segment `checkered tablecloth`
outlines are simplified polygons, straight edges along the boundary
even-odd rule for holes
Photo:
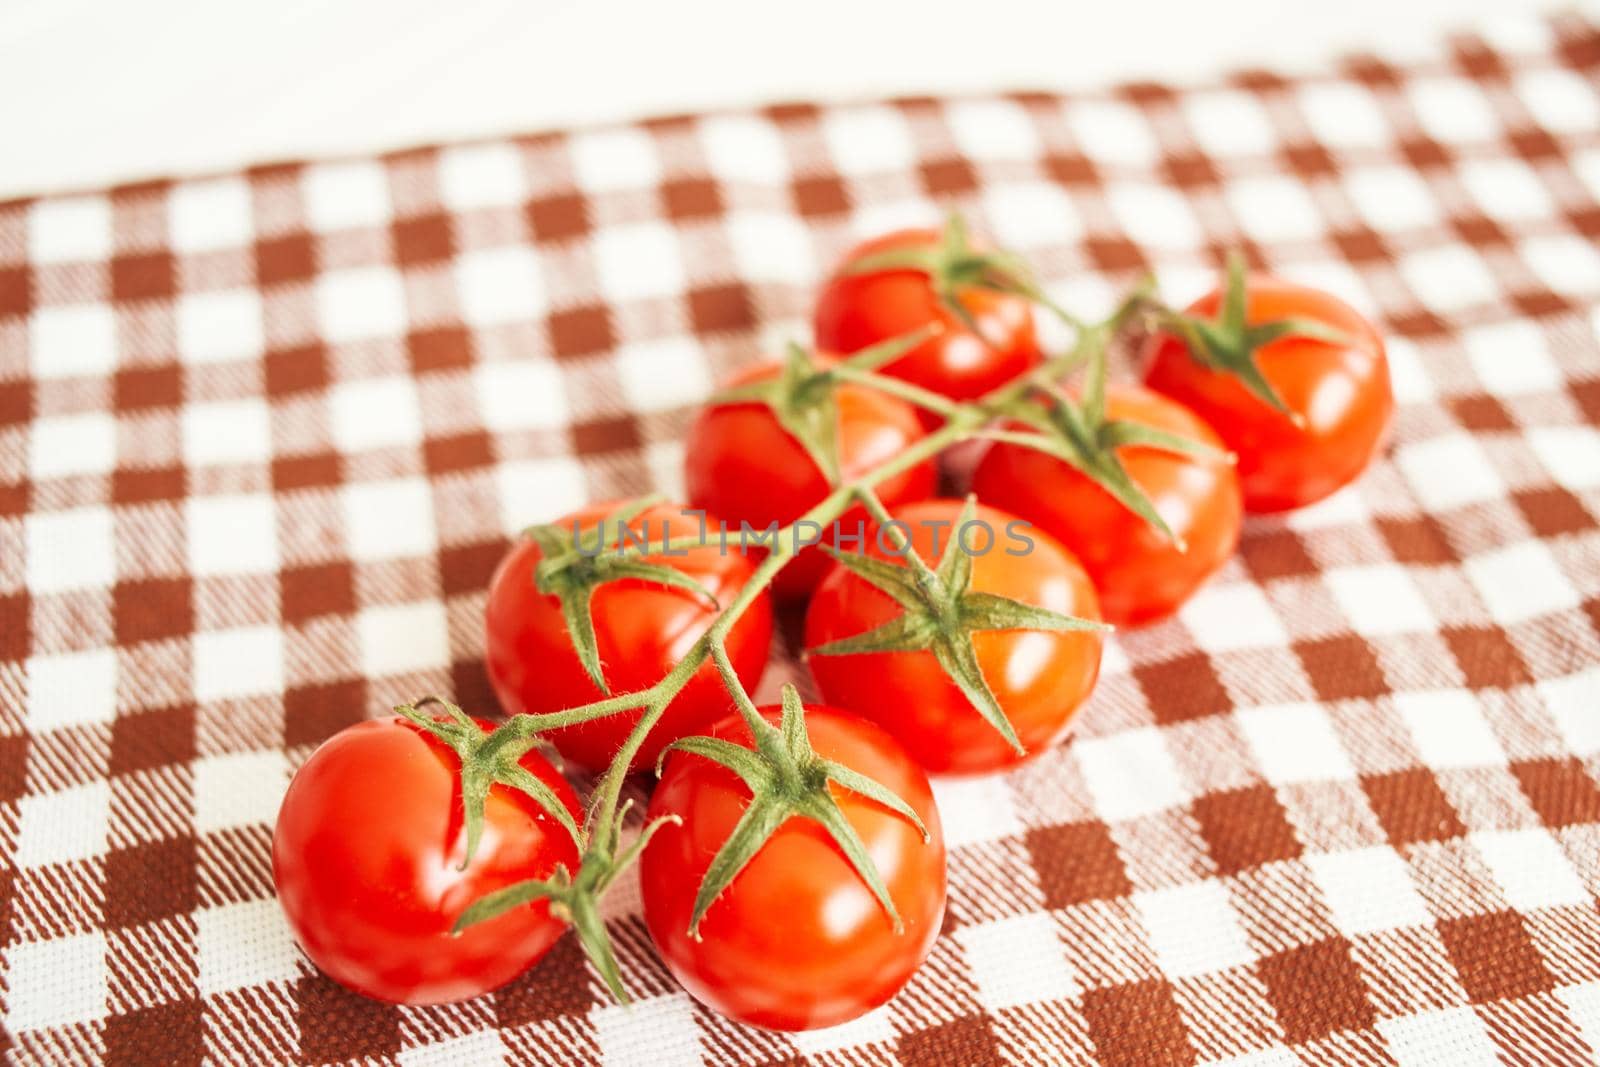
[[[1366,56],[1291,78],[1255,71],[1205,85],[729,113],[132,187],[0,206],[0,997],[6,1053],[18,1063],[381,1062],[988,1064],[1588,1063],[1600,1047],[1600,268],[1600,29],[1571,18],[1507,23],[1406,55]],[[1387,332],[1399,405],[1393,448],[1356,487],[1297,515],[1249,520],[1237,559],[1171,623],[1117,635],[1073,741],[1014,774],[939,785],[952,852],[948,925],[924,968],[891,1005],[845,1028],[791,1037],[743,1029],[697,1007],[654,960],[630,884],[612,906],[633,1008],[611,1005],[570,939],[512,987],[457,1007],[402,1010],[343,993],[299,957],[273,898],[268,857],[274,811],[293,767],[338,727],[430,690],[492,709],[481,660],[485,582],[513,531],[589,500],[680,486],[681,433],[712,381],[803,330],[814,284],[852,240],[895,225],[934,221],[946,204],[1036,263],[1054,296],[1091,310],[1148,267],[1180,301],[1209,286],[1224,248],[1350,299]],[[791,646],[763,688],[794,671]]]

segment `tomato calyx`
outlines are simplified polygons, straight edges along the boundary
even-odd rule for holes
[[[1234,462],[1234,457],[1202,442],[1131,420],[1106,417],[1107,344],[1119,317],[1137,310],[1137,293],[1112,319],[1091,331],[1084,342],[1090,346],[1085,382],[1078,399],[1053,386],[1041,386],[1032,394],[995,409],[994,413],[1025,427],[1022,431],[1004,428],[983,431],[984,438],[1032,449],[1054,457],[1088,477],[1183,552],[1187,544],[1165,522],[1146,493],[1132,480],[1116,450],[1124,445],[1147,448],[1169,453]]]
[[[565,830],[581,853],[585,838],[568,809],[552,789],[518,762],[531,746],[525,741],[513,742],[513,734],[500,729],[488,734],[459,707],[436,696],[428,696],[412,704],[396,706],[395,712],[426,733],[448,746],[460,758],[460,777],[466,839],[464,855],[458,869],[465,870],[474,859],[482,834],[485,804],[492,786],[498,783],[526,794]],[[428,715],[422,708],[438,708],[444,716]]]
[[[685,591],[708,602],[715,610],[719,605],[716,597],[694,578],[667,564],[653,563],[627,551],[627,525],[647,509],[662,502],[659,496],[644,496],[624,503],[589,530],[578,530],[575,524],[548,523],[529,527],[523,532],[538,545],[542,557],[534,569],[534,583],[539,592],[559,598],[566,629],[581,665],[602,695],[611,695],[600,661],[591,609],[593,593],[600,585],[623,579],[634,579]]]
[[[684,737],[666,747],[657,766],[658,774],[672,750],[691,753],[724,767],[736,774],[751,792],[750,803],[708,867],[694,901],[688,933],[696,941],[700,940],[699,927],[708,909],[774,833],[793,816],[812,820],[824,828],[868,887],[899,935],[905,927],[877,868],[855,828],[849,823],[829,789],[830,782],[877,802],[911,822],[927,843],[931,836],[919,816],[902,798],[874,779],[814,753],[805,728],[803,704],[792,684],[783,686],[781,723],[776,728],[756,711],[746,695],[740,694],[740,712],[755,741],[753,750],[721,738],[702,736]]]
[[[585,953],[618,1003],[630,1002],[601,912],[599,903],[618,876],[636,861],[651,838],[664,825],[681,823],[678,815],[665,815],[646,824],[632,843],[620,849],[621,831],[631,805],[630,800],[608,817],[599,804],[591,807],[586,821],[587,839],[576,874],[561,864],[549,878],[523,880],[476,899],[458,918],[451,932],[459,934],[467,928],[538,900],[548,901],[552,913],[571,924]]]
[[[986,337],[961,297],[962,290],[979,289],[1014,295],[1046,308],[1070,324],[1079,325],[1079,321],[1049,298],[1034,280],[1033,272],[1023,258],[1007,251],[977,247],[971,242],[965,219],[958,211],[948,213],[937,247],[904,247],[869,253],[846,264],[841,273],[855,275],[898,270],[915,271],[927,275],[937,300],[969,330],[992,347],[998,347]]]
[[[905,561],[904,567],[857,552],[843,552],[824,545],[825,550],[846,569],[894,599],[904,609],[900,615],[864,633],[832,641],[808,650],[809,655],[835,656],[893,652],[931,651],[946,676],[958,687],[972,706],[1020,756],[1026,751],[980,668],[972,634],[986,631],[1027,630],[1060,632],[1111,630],[1107,624],[1063,614],[1006,597],[971,590],[972,556],[961,544],[962,530],[976,518],[976,497],[969,495],[936,567],[931,569],[906,539],[901,528],[876,501],[867,504],[882,528],[896,539],[896,551]]]
[[[777,376],[721,390],[710,399],[710,404],[760,403],[768,406],[781,426],[805,450],[831,487],[839,485],[841,474],[838,457],[839,413],[835,391],[842,382],[865,380],[875,385],[879,379],[873,372],[896,359],[938,332],[938,326],[930,326],[869,346],[836,363],[824,364],[800,344],[789,343]]]
[[[1338,345],[1350,343],[1346,334],[1313,319],[1290,317],[1252,325],[1247,323],[1247,268],[1243,256],[1236,251],[1229,253],[1226,264],[1226,280],[1216,318],[1191,315],[1168,308],[1157,308],[1153,313],[1154,325],[1177,336],[1187,347],[1192,358],[1205,368],[1235,376],[1253,395],[1291,420],[1297,426],[1305,425],[1304,414],[1291,410],[1261,371],[1256,359],[1261,348],[1286,337],[1297,337]]]

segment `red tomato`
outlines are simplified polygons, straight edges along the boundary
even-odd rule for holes
[[[652,938],[674,976],[696,999],[734,1020],[777,1029],[798,1030],[834,1025],[857,1017],[892,998],[924,960],[940,930],[946,894],[945,850],[935,803],[926,776],[892,738],[872,724],[833,709],[812,706],[804,718],[815,753],[872,778],[899,796],[917,813],[932,836],[927,843],[908,819],[869,799],[834,785],[829,790],[871,857],[904,924],[899,934],[869,888],[825,830],[816,822],[794,816],[781,825],[711,905],[700,925],[698,942],[687,934],[694,902],[703,875],[747,807],[751,792],[732,772],[697,755],[672,754],[651,800],[648,819],[676,813],[683,824],[662,826],[640,860],[644,913]],[[749,728],[735,715],[716,724],[710,734],[751,748]],[[762,710],[774,723],[779,720],[776,707]]]
[[[828,496],[831,487],[809,452],[784,429],[769,406],[753,402],[708,405],[690,428],[686,448],[686,480],[690,501],[730,524],[730,546],[736,546],[741,521],[759,532],[774,522],[782,527]],[[925,435],[914,409],[906,402],[865,387],[841,383],[835,393],[838,410],[838,458],[841,477],[847,480],[886,462]],[[807,548],[777,576],[772,590],[782,598],[809,594],[829,565],[825,554]],[[878,495],[889,504],[925,497],[934,491],[937,469],[931,459],[877,485]],[[777,377],[781,364],[774,362],[748,368],[725,384],[732,386]],[[865,511],[855,507],[837,521],[847,539],[865,518]],[[822,532],[831,544],[832,530]]]
[[[579,857],[569,834],[525,794],[496,784],[486,801],[484,829],[477,853],[465,872],[457,869],[465,854],[458,758],[448,746],[402,718],[392,717],[348,726],[315,750],[290,783],[274,829],[273,868],[277,892],[297,941],[314,963],[334,980],[364,995],[402,1004],[437,1004],[474,997],[505,984],[539,960],[566,928],[541,900],[452,935],[451,926],[476,898],[524,879],[549,877],[559,864],[575,871]],[[540,754],[531,750],[520,763],[552,789],[579,822],[583,813],[572,789]]]
[[[1330,294],[1258,274],[1248,279],[1246,321],[1251,325],[1291,318],[1314,321],[1346,335],[1348,345],[1291,335],[1264,345],[1256,354],[1258,368],[1288,409],[1302,418],[1302,426],[1245,388],[1235,376],[1207,368],[1194,360],[1182,340],[1163,334],[1153,336],[1147,346],[1146,385],[1184,404],[1212,426],[1238,457],[1238,474],[1247,511],[1271,513],[1319,501],[1358,476],[1382,446],[1394,407],[1384,343],[1374,327],[1359,313]],[[1210,318],[1216,314],[1222,294],[1213,292],[1191,306],[1188,314]]]
[[[940,301],[929,273],[909,269],[885,270],[859,274],[846,273],[849,264],[865,256],[905,248],[937,249],[942,235],[926,228],[892,232],[853,248],[820,293],[812,325],[818,347],[847,354],[936,323],[944,329],[885,368],[885,372],[958,400],[970,400],[1010,380],[1042,359],[1035,336],[1031,303],[1020,295],[971,287],[959,290],[959,300],[980,330],[977,335],[948,307]]]
[[[1055,537],[1080,560],[1095,585],[1104,619],[1118,625],[1140,624],[1172,614],[1227,559],[1237,544],[1242,516],[1238,479],[1226,459],[1180,455],[1137,446],[1124,446],[1116,450],[1129,476],[1139,486],[1186,549],[1168,539],[1087,477],[1057,459],[1020,445],[996,444],[985,457],[974,474],[973,489],[980,499],[1019,515]],[[1114,384],[1107,389],[1107,418],[1131,420],[1223,449],[1217,435],[1191,411],[1156,393],[1134,386]]]
[[[508,714],[556,712],[603,697],[583,668],[568,633],[558,597],[538,592],[533,574],[543,554],[530,538],[516,541],[491,580],[486,611],[486,668],[501,705]],[[596,586],[590,606],[604,676],[613,694],[647,689],[670,671],[717,618],[720,610],[690,591],[626,577]],[[667,708],[631,763],[634,768],[652,766],[663,746],[727,712],[732,703],[709,659]],[[647,562],[667,564],[694,579],[725,606],[747,583],[757,561],[731,548],[725,554],[714,539],[714,526],[705,545],[683,549],[684,554],[643,556]],[[545,734],[568,760],[594,772],[607,767],[640,715],[638,711],[620,713]],[[748,689],[756,686],[766,665],[773,626],[772,600],[763,592],[730,630],[726,643],[731,660]],[[628,525],[659,546],[669,529],[672,539],[700,534],[700,521],[678,505],[659,505],[645,511]],[[575,519],[585,531],[616,510],[616,504],[598,504],[561,519],[557,525],[569,530]]]
[[[942,670],[932,651],[903,651],[848,655],[813,655],[808,660],[824,700],[872,719],[892,734],[930,772],[974,773],[1012,766],[1062,740],[1072,718],[1094,687],[1103,647],[1099,632],[994,630],[971,635],[980,670],[1028,753],[1020,756]],[[982,528],[972,530],[968,543],[973,553],[970,591],[997,595],[1079,618],[1099,620],[1096,592],[1081,566],[1050,536],[1022,522],[1015,529],[1033,543],[1030,548],[1007,532],[1015,517],[993,508],[979,507],[975,518],[993,532],[992,548],[977,555],[986,542]],[[837,564],[813,595],[804,624],[807,649],[872,630],[903,613],[892,597]],[[959,501],[932,500],[894,510],[894,518],[909,524],[913,547],[931,567],[950,542],[963,506]],[[871,535],[865,549],[870,556],[897,561]]]

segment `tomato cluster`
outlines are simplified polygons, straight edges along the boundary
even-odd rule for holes
[[[1181,312],[1138,294],[1103,324],[1079,324],[1075,350],[1047,360],[1033,331],[1036,308],[1061,315],[1015,258],[973,243],[957,220],[942,231],[904,231],[854,249],[820,292],[813,321],[820,355],[799,348],[737,376],[699,412],[688,434],[685,506],[647,500],[591,507],[527,530],[494,573],[486,600],[486,669],[509,720],[495,726],[439,701],[341,731],[313,753],[291,783],[274,833],[274,880],[297,940],[328,976],[366,995],[413,1005],[463,999],[498,987],[535,963],[569,924],[614,992],[624,995],[596,900],[637,857],[646,926],[668,969],[694,997],[736,1021],[787,1030],[843,1023],[887,1001],[910,979],[938,937],[946,896],[945,849],[928,773],[971,774],[1003,770],[1060,742],[1097,682],[1105,624],[1140,625],[1171,615],[1228,559],[1246,513],[1305,506],[1354,479],[1380,449],[1394,407],[1382,340],[1367,321],[1331,296],[1230,265],[1224,285]],[[778,707],[753,703],[782,601],[790,601],[821,702],[805,708],[792,686]],[[1109,343],[1132,320],[1149,324],[1142,382],[1107,382]],[[982,448],[966,500],[939,497],[938,456],[953,444],[977,440]],[[642,832],[623,845],[623,775],[658,773]],[[571,765],[602,774],[587,810],[538,745],[548,743]]]

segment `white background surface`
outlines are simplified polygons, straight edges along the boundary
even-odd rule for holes
[[[821,0],[783,5],[745,0],[454,0],[255,0],[245,3],[210,0],[3,0],[0,4],[0,198],[150,177],[224,170],[264,161],[321,157],[640,116],[786,100],[837,100],[896,93],[1078,87],[1134,78],[1186,80],[1245,64],[1301,68],[1358,47],[1408,54],[1451,28],[1562,5],[1546,0],[1182,0],[989,0],[959,4],[936,0]]]

